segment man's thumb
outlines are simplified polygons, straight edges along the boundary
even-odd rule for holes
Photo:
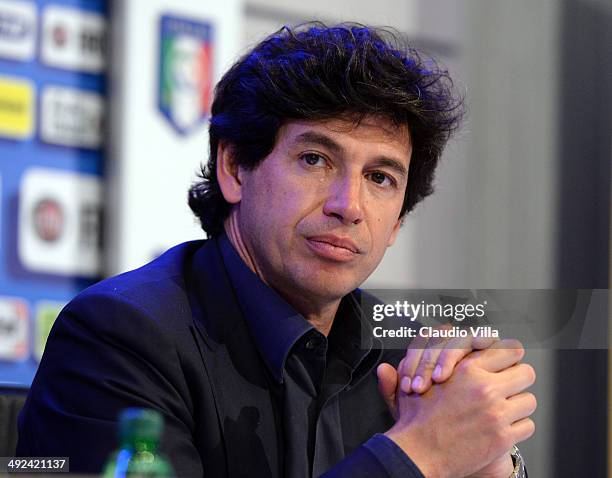
[[[381,363],[377,368],[378,388],[380,393],[386,402],[390,412],[393,416],[397,420],[396,395],[398,383],[398,375],[396,369],[391,365],[387,363]]]

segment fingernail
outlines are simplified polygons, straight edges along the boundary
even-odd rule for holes
[[[413,390],[418,391],[421,387],[423,383],[423,381],[422,377],[418,376],[416,376],[412,381],[412,388]]]
[[[400,383],[400,389],[405,393],[411,393],[411,389],[410,384],[411,386],[411,381],[410,377],[406,376],[403,376]]]
[[[438,363],[435,368],[433,372],[432,377],[435,379],[439,379],[441,376],[442,372],[442,368]]]

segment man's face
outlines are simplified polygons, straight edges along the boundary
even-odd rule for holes
[[[358,126],[349,120],[303,121],[290,122],[280,129],[273,151],[252,171],[239,170],[241,200],[237,205],[240,234],[261,278],[287,298],[298,296],[321,300],[337,300],[360,285],[379,264],[387,247],[394,242],[400,226],[399,216],[406,188],[411,147],[408,127],[396,127],[389,120],[377,117],[366,117]]]

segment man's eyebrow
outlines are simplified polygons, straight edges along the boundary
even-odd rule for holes
[[[402,177],[407,178],[408,174],[407,168],[399,161],[395,159],[384,156],[381,156],[376,158],[375,162],[377,166],[388,167],[392,169],[397,173],[401,175]]]
[[[313,131],[307,131],[296,136],[293,140],[294,144],[306,143],[317,144],[327,148],[336,153],[340,153],[344,151],[343,147],[327,135]],[[408,170],[399,160],[385,156],[378,156],[374,162],[377,167],[387,167],[393,170],[406,179],[408,175]]]
[[[318,144],[327,148],[335,152],[339,152],[343,151],[342,145],[340,145],[331,138],[325,134],[319,133],[312,131],[307,131],[300,134],[294,138],[293,143],[297,144],[302,143],[311,143]]]

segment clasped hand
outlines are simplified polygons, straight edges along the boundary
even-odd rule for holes
[[[535,395],[524,391],[535,382],[535,370],[529,365],[521,362],[525,352],[521,343],[516,340],[503,340],[480,337],[433,339],[417,337],[411,343],[397,369],[386,363],[379,365],[377,372],[380,391],[397,423],[385,434],[406,452],[426,477],[453,477],[508,478],[512,472],[513,466],[509,451],[513,445],[529,438],[535,432],[535,426],[530,417],[537,405]]]

